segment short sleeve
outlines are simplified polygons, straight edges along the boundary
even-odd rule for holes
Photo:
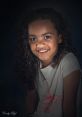
[[[72,72],[78,70],[80,70],[80,66],[76,56],[72,53],[67,53],[69,54],[65,55],[61,62],[62,69],[63,77],[66,77],[68,75]]]

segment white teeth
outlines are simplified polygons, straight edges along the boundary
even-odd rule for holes
[[[41,52],[46,52],[48,50],[40,50],[42,51],[38,51]]]
[[[47,50],[41,49],[43,50],[38,50],[38,52],[47,52],[49,50]]]

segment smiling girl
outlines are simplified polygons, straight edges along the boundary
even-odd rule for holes
[[[30,72],[31,70],[32,72],[32,65],[34,68],[34,73],[34,80],[39,99],[37,107],[34,113],[34,117],[76,117],[77,97],[78,90],[80,79],[80,67],[77,58],[73,52],[70,46],[70,36],[67,30],[67,28],[61,15],[53,9],[51,8],[39,8],[41,9],[37,9],[28,14],[27,18],[25,20],[25,30],[27,35],[26,42],[26,50],[27,64]]]

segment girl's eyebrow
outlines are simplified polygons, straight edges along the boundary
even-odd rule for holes
[[[53,34],[51,35],[55,34],[52,32],[48,32],[41,35],[44,36],[48,34]]]
[[[43,36],[44,36],[48,34],[52,34],[53,35],[55,33],[49,32],[45,33],[40,35]],[[29,36],[35,36],[37,35],[29,34]]]

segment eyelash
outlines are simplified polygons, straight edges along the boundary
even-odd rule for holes
[[[37,40],[37,38],[35,37],[30,37],[29,40],[30,42],[35,43]],[[47,35],[43,36],[44,40],[50,40],[51,39],[51,35]]]
[[[32,37],[28,39],[32,42],[35,42],[36,40],[36,38],[34,37]]]
[[[52,37],[49,35],[48,35],[44,36],[45,41],[46,40],[48,40]]]

